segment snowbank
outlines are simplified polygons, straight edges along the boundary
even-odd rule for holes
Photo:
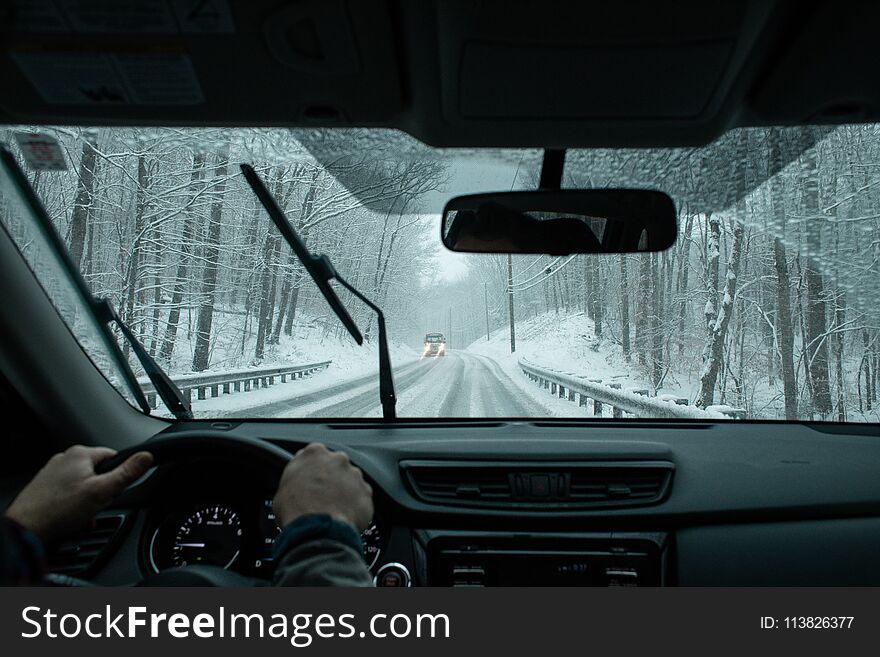
[[[466,348],[469,352],[486,355],[497,361],[513,380],[525,390],[538,397],[543,404],[552,403],[555,413],[564,416],[592,416],[592,406],[582,407],[575,403],[553,397],[548,391],[538,388],[522,372],[518,363],[521,358],[541,367],[582,378],[596,384],[619,386],[628,396],[634,390],[651,390],[651,384],[634,363],[626,361],[619,346],[607,339],[599,340],[595,335],[593,322],[584,313],[564,314],[549,312],[516,323],[516,353],[511,353],[508,327],[494,331],[488,341],[484,338],[474,342]],[[660,388],[658,398],[666,405],[675,406],[677,401],[690,397],[687,391],[676,388]],[[707,417],[706,413],[697,408],[693,414],[682,409],[691,407],[678,406],[674,410],[682,417]],[[714,417],[724,418],[720,413],[709,413]]]
[[[276,384],[270,387],[229,394],[221,394],[217,397],[203,400],[193,399],[192,408],[196,417],[217,417],[219,412],[225,415],[240,411],[245,414],[249,408],[318,391],[365,376],[378,376],[378,348],[375,341],[358,346],[347,334],[341,340],[332,335],[324,336],[325,330],[306,326],[296,328],[293,336],[282,336],[279,345],[272,347],[263,361],[249,368],[235,367],[210,368],[198,375],[239,372],[243,369],[253,369],[332,361],[328,367],[305,378]],[[419,359],[420,354],[408,346],[392,342],[389,346],[393,368],[396,368]],[[164,417],[171,416],[160,403],[154,414]]]
[[[582,313],[566,315],[549,312],[518,323],[516,329],[516,353],[510,354],[509,332],[506,327],[493,332],[488,342],[484,337],[468,346],[468,351],[489,356],[501,363],[520,378],[524,378],[516,363],[519,358],[525,358],[540,366],[608,382],[620,383],[622,388],[635,387],[639,388],[650,387],[632,365],[626,363],[618,347],[607,341],[597,341],[594,331],[593,322]]]

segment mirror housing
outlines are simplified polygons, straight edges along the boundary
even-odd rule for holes
[[[445,205],[441,227],[441,237],[446,248],[461,252],[510,253],[563,255],[577,253],[620,253],[662,251],[672,246],[677,238],[676,210],[670,196],[658,191],[631,189],[546,190],[479,194],[456,197]]]

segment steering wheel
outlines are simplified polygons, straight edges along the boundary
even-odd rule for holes
[[[153,456],[155,465],[161,465],[194,462],[205,458],[206,454],[254,465],[278,480],[287,464],[294,456],[284,449],[266,441],[215,430],[192,430],[158,435],[138,445],[122,450],[112,457],[98,464],[96,471],[101,474],[115,468],[136,452],[149,451]],[[214,566],[197,565],[174,568],[150,575],[138,586],[255,586],[266,585],[264,581],[248,577]]]
[[[279,478],[284,468],[293,456],[290,452],[267,441],[215,430],[192,430],[157,435],[138,445],[121,450],[114,456],[99,463],[95,470],[100,474],[116,468],[133,454],[142,451],[149,451],[153,456],[155,465],[163,465],[171,463],[191,462],[204,459],[207,454],[248,462],[266,470]]]

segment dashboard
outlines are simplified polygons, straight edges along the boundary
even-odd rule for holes
[[[880,476],[880,431],[870,425],[816,426],[775,423],[640,423],[498,422],[487,423],[333,424],[242,422],[223,425],[241,435],[266,439],[293,452],[307,442],[318,441],[347,452],[373,486],[376,518],[364,536],[365,559],[379,586],[496,586],[519,585],[633,586],[700,585],[863,585],[880,583]],[[81,576],[100,584],[131,584],[157,571],[194,563],[217,565],[263,581],[272,576],[271,545],[277,532],[271,506],[274,485],[258,470],[239,464],[207,459],[158,468],[126,492],[106,514],[120,519],[110,538]],[[209,423],[192,422],[179,428],[216,428]]]

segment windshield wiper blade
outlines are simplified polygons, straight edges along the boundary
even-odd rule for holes
[[[339,275],[326,255],[317,256],[311,253],[299,237],[273,196],[253,168],[246,163],[239,165],[246,180],[266,210],[277,229],[296,255],[334,312],[358,344],[363,344],[363,338],[359,329],[329,283],[333,278],[374,311],[377,316],[379,345],[379,384],[380,400],[385,420],[396,418],[396,398],[386,332],[384,315],[381,309]]]
[[[78,300],[94,312],[94,298],[79,269],[74,263],[45,208],[15,158],[9,150],[0,143],[0,157],[17,188],[24,198],[26,206],[31,212],[37,227],[46,239],[73,287]],[[127,386],[141,410],[146,414],[151,413],[151,408],[127,360],[123,355],[115,338],[106,323],[98,322],[98,327],[101,332],[105,344],[122,375]]]
[[[379,376],[380,400],[383,410],[383,418],[396,418],[396,399],[386,331],[384,314],[378,306],[374,304],[344,279],[336,273],[335,277],[337,281],[352,293],[366,305],[376,312],[377,317],[379,344]]]
[[[299,259],[334,312],[358,344],[363,344],[363,338],[356,324],[329,284],[329,280],[339,276],[326,256],[316,256],[311,253],[296,233],[281,209],[258,175],[250,165],[241,163],[240,167],[248,183],[268,213],[276,227]]]
[[[189,403],[177,386],[141,344],[131,330],[122,320],[108,299],[102,298],[94,298],[92,305],[93,311],[100,322],[108,325],[112,322],[116,324],[128,342],[154,387],[158,395],[168,409],[176,419],[187,420],[194,419]]]

